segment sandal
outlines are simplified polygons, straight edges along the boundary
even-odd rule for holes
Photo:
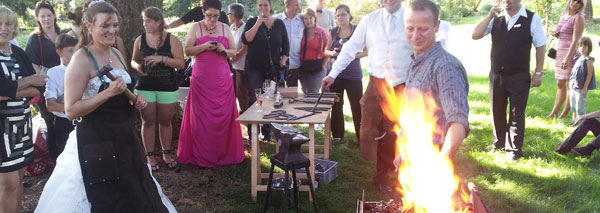
[[[166,164],[169,169],[174,169],[178,167],[178,163],[177,160],[173,159],[171,162],[167,162],[165,161]],[[164,150],[162,151],[163,155],[163,162],[164,160],[164,155],[169,155],[171,154],[171,150]]]
[[[158,163],[155,162],[155,164],[150,164],[151,169],[154,173],[154,171],[158,171],[160,169],[160,165],[159,167]],[[154,157],[154,153],[152,152],[148,152],[144,155],[146,156],[149,157],[151,157],[149,156]]]

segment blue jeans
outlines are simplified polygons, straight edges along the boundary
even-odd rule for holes
[[[318,93],[320,89],[322,80],[325,76],[325,70],[323,69],[319,72],[313,73],[309,73],[305,72],[302,70],[300,70],[299,75],[299,80],[301,84],[303,93],[305,94]]]
[[[571,108],[572,112],[576,113],[577,116],[580,116],[586,114],[586,110],[587,94],[583,95],[581,93],[581,89],[570,89],[569,94]]]

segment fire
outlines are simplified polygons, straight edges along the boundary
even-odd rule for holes
[[[401,155],[402,161],[398,169],[398,180],[401,187],[397,189],[403,196],[404,207],[403,212],[409,211],[414,212],[464,212],[469,211],[458,203],[469,203],[469,194],[461,188],[459,193],[459,177],[455,175],[452,161],[440,155],[440,146],[433,143],[435,135],[441,136],[444,132],[436,126],[437,118],[434,114],[438,108],[430,94],[425,94],[414,90],[407,93],[411,97],[405,96],[399,97],[394,93],[392,88],[386,85],[378,85],[380,94],[385,94],[386,102],[382,107],[384,114],[396,123],[394,130],[399,136],[396,142],[397,146],[397,155]]]

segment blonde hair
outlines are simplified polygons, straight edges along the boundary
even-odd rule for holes
[[[14,12],[10,9],[4,6],[0,6],[0,20],[3,20],[13,25],[14,27],[14,29],[12,37],[9,39],[14,39],[18,34],[18,23],[17,18]]]

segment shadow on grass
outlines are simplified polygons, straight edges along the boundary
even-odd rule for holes
[[[319,210],[323,212],[350,212],[356,210],[356,200],[361,199],[363,188],[369,200],[385,200],[389,199],[378,191],[372,182],[372,174],[374,173],[375,163],[363,161],[360,155],[358,140],[353,132],[346,131],[344,139],[339,143],[332,144],[332,148],[331,159],[339,159],[337,169],[338,177],[328,184],[319,186],[316,193]],[[265,192],[259,192],[257,202],[253,202],[251,198],[250,187],[250,159],[249,156],[242,164],[233,166],[223,167],[219,172],[226,178],[239,179],[240,185],[236,187],[227,187],[224,191],[223,195],[230,204],[232,212],[262,212],[266,194]],[[266,153],[261,154],[263,172],[268,172],[268,162],[269,156],[275,152],[274,143],[269,143],[261,142],[261,151]],[[303,212],[313,212],[312,204],[308,199],[308,192],[301,192],[299,197],[300,209]],[[317,140],[317,144],[322,144],[323,136],[322,132],[316,132],[315,136]],[[271,203],[269,209],[275,211],[280,207]],[[307,128],[303,127],[298,128],[306,132]],[[271,196],[270,200],[278,200]]]

